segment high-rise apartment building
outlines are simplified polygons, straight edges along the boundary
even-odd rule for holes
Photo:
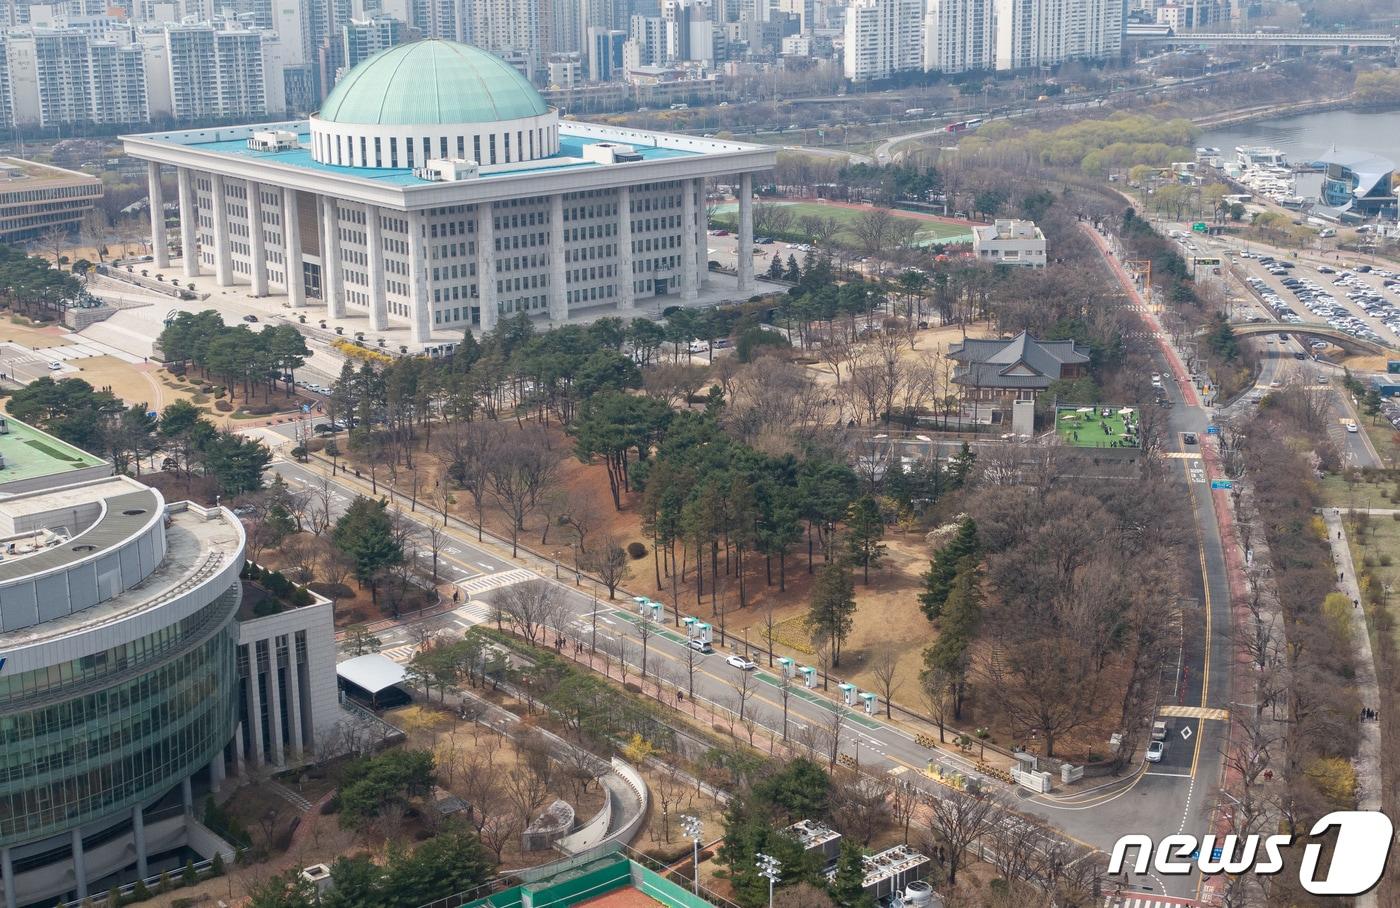
[[[929,0],[925,17],[923,64],[924,70],[954,73],[994,68],[995,63],[994,0]]]
[[[473,45],[496,54],[507,60],[518,60],[527,78],[535,78],[543,65],[541,30],[542,7],[541,0],[470,0]]]
[[[369,19],[359,20],[353,19],[343,27],[343,70],[347,71],[377,53],[407,41],[407,27],[405,22],[386,15],[378,15]]]
[[[898,72],[921,69],[923,62],[924,0],[855,0],[846,10],[844,75],[855,81],[868,81],[888,78]]]
[[[263,115],[268,111],[263,54],[263,33],[235,25],[202,23],[170,26],[165,31],[171,92],[171,115],[177,120],[217,119]]]
[[[150,116],[147,94],[143,51],[140,45],[135,43],[120,44],[112,41],[93,41],[88,46],[88,63],[92,87],[91,96],[92,100],[93,122],[101,124],[125,124],[149,122]]]
[[[129,41],[101,40],[79,29],[34,27],[10,32],[3,41],[4,99],[0,104],[0,123],[51,127],[84,123],[125,124],[149,122],[142,52],[140,46]]]
[[[1123,0],[995,0],[996,34],[996,69],[1006,70],[1055,65],[1074,59],[1102,59],[1121,55],[1124,21]]]

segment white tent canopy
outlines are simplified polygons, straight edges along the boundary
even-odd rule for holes
[[[375,695],[404,681],[406,676],[403,666],[384,655],[377,653],[372,653],[353,658],[336,664],[337,677],[362,689],[371,695]]]

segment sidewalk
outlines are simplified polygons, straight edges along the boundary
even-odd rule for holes
[[[1358,752],[1355,760],[1357,779],[1357,810],[1376,811],[1381,810],[1381,729],[1379,721],[1361,723]],[[1363,607],[1354,607],[1351,611],[1357,658],[1354,681],[1363,706],[1378,710],[1381,703],[1366,617]],[[1342,575],[1338,585],[1342,592],[1355,603],[1361,598],[1355,568],[1339,509],[1325,507],[1322,512],[1337,568]],[[1376,902],[1375,890],[1357,899],[1358,906],[1374,906]]]

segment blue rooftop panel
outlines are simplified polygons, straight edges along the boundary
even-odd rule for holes
[[[315,161],[309,149],[310,135],[302,132],[297,138],[301,147],[294,150],[273,152],[256,151],[248,148],[245,139],[198,143],[191,147],[233,157],[267,161],[281,165],[334,174],[356,179],[398,186],[426,185],[430,182],[415,177],[411,168],[365,168],[331,165]],[[539,160],[540,166],[522,168],[500,173],[483,173],[480,178],[484,179],[601,166],[592,162],[556,163],[562,158],[580,158],[584,147],[604,140],[578,136],[560,135],[560,154]],[[634,150],[645,160],[659,160],[698,156],[700,152],[633,144]]]

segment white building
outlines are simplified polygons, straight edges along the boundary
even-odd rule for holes
[[[365,318],[370,332],[401,331],[394,345],[441,349],[460,339],[464,327],[489,332],[502,314],[527,313],[559,322],[605,314],[640,314],[641,306],[685,302],[732,288],[741,296],[754,292],[751,213],[752,174],[773,168],[777,153],[768,147],[564,121],[519,74],[492,54],[454,42],[427,39],[387,50],[346,75],[311,121],[124,137],[125,152],[149,162],[154,211],[161,209],[160,166],[178,170],[184,274],[189,278],[211,270],[220,286],[248,284],[254,297],[286,293],[288,306],[326,305],[328,319]],[[719,179],[739,185],[740,233],[737,281],[708,271],[704,180]],[[159,243],[156,268],[170,267]]]
[[[1072,59],[1107,59],[1121,56],[1125,15],[1123,0],[995,0],[996,68],[1003,70],[1057,65]]]
[[[979,260],[1001,264],[1043,268],[1046,264],[1046,241],[1043,233],[1033,221],[1016,219],[997,219],[992,226],[973,227],[973,252]]]
[[[923,65],[924,0],[853,0],[846,13],[844,52],[844,70],[846,77],[856,81],[868,81],[888,78],[898,72],[921,69]]]
[[[177,120],[224,119],[265,115],[268,111],[263,53],[263,33],[234,24],[197,23],[168,26],[164,29],[171,94],[171,115]]]
[[[925,70],[953,73],[991,69],[995,67],[994,0],[928,0],[925,21],[923,66]]]

